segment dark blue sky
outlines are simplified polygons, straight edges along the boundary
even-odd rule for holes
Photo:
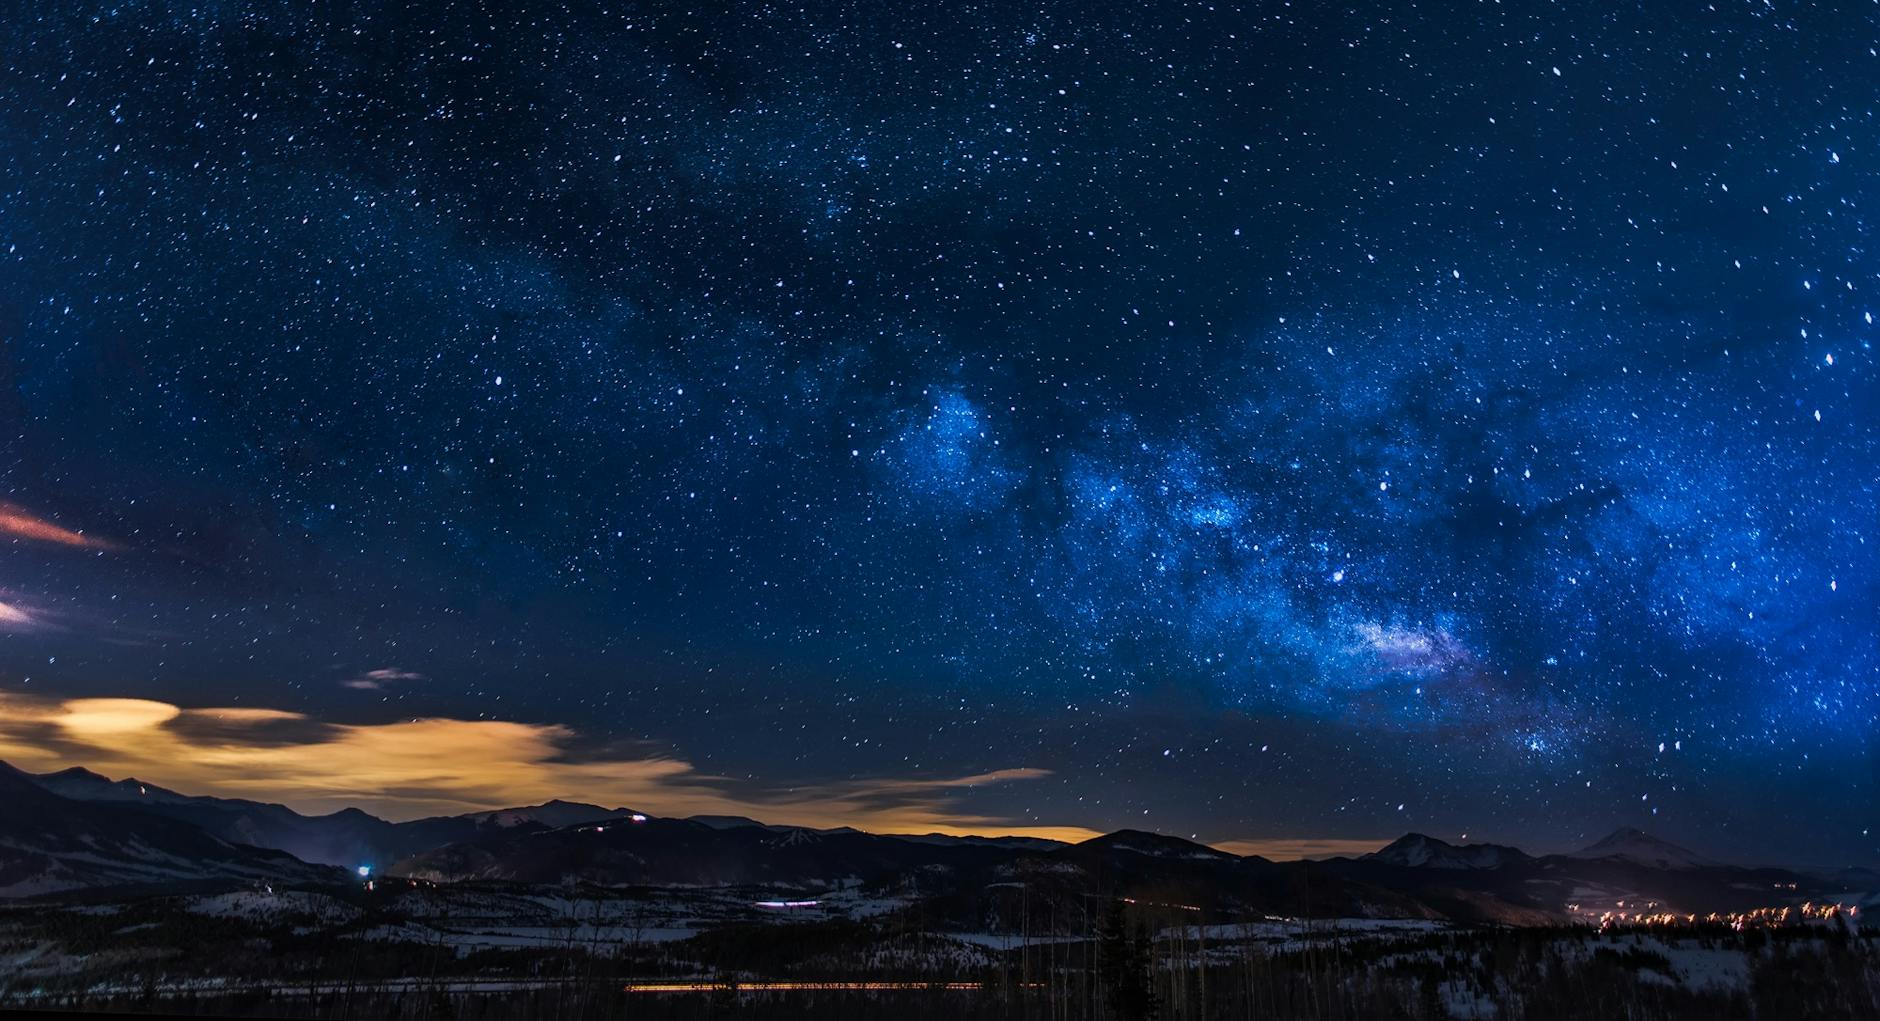
[[[1727,856],[1872,862],[1880,851],[1880,534],[1874,215],[1880,189],[1880,16],[1873,5],[1208,4],[954,5],[399,4],[135,0],[16,4],[0,21],[0,493],[18,519],[84,531],[93,547],[14,527],[0,560],[0,691],[44,699],[104,696],[283,709],[329,725],[488,717],[569,727],[567,755],[672,755],[752,798],[873,778],[959,777],[1020,767],[1050,774],[960,789],[952,808],[1017,825],[1144,826],[1219,840],[1389,837],[1407,829],[1563,848],[1631,823]]]

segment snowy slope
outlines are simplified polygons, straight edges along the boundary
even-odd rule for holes
[[[1622,827],[1601,840],[1567,856],[1582,859],[1614,859],[1660,869],[1717,868],[1723,864],[1630,827]]]

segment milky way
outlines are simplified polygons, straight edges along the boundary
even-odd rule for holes
[[[1872,860],[1880,851],[1880,537],[1873,213],[1880,190],[1880,18],[1872,4],[1565,7],[1530,4],[977,6],[473,3],[21,3],[0,21],[0,637],[0,681],[8,692],[260,706],[364,724],[428,716],[566,725],[591,748],[679,754],[735,786],[1032,771],[969,795],[973,811],[1017,825],[1145,826],[1212,839],[1389,837],[1408,828],[1563,847],[1625,822],[1741,857]]]

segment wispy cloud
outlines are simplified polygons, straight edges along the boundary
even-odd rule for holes
[[[85,549],[104,550],[116,548],[116,544],[102,538],[67,529],[14,504],[0,502],[0,536],[10,536],[19,539],[56,544]]]
[[[131,776],[190,792],[281,801],[306,812],[325,812],[352,805],[395,819],[500,807],[561,797],[635,808],[663,815],[738,814],[780,823],[820,827],[848,825],[873,831],[1010,834],[1081,840],[1096,834],[1082,827],[1035,825],[972,809],[963,803],[972,789],[1044,779],[1046,769],[1017,768],[949,777],[891,777],[753,790],[701,773],[683,759],[659,755],[579,759],[569,753],[579,735],[563,725],[427,717],[379,724],[336,724],[289,711],[253,707],[188,708],[162,701],[112,698],[59,699],[0,693],[0,758],[36,771],[80,764],[116,776]]]
[[[0,631],[15,632],[39,630],[44,624],[43,619],[35,612],[15,602],[0,601]]]
[[[341,681],[341,686],[358,690],[382,690],[395,684],[425,680],[426,674],[395,668],[381,668],[368,671],[364,673]]]

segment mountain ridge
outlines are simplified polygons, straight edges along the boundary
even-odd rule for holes
[[[19,812],[0,840],[0,895],[147,879],[270,877],[327,882],[348,880],[325,865],[372,866],[371,874],[443,883],[707,887],[744,886],[811,892],[858,885],[879,892],[914,891],[965,922],[985,907],[985,891],[1006,888],[1085,888],[1094,883],[1199,911],[1425,918],[1508,924],[1551,924],[1637,910],[1636,904],[1685,913],[1743,910],[1809,899],[1880,905],[1880,871],[1856,867],[1801,872],[1720,864],[1627,826],[1578,852],[1534,856],[1508,845],[1449,842],[1415,831],[1363,856],[1282,862],[1235,854],[1178,836],[1127,828],[1072,844],[1031,838],[867,833],[848,827],[812,829],[737,817],[664,818],[559,799],[537,805],[391,823],[352,807],[317,818],[259,802],[186,795],[131,779],[115,781],[79,767],[36,776],[6,767],[3,776],[29,805],[35,797],[56,799],[48,818],[78,820],[110,851],[93,872],[50,873],[53,852],[73,846],[57,825],[38,828]],[[173,846],[186,866],[166,872],[149,868],[150,847]],[[311,866],[282,843],[327,851],[339,860]],[[22,887],[18,876],[53,878]],[[92,796],[70,799],[53,788]]]
[[[50,793],[84,802],[125,804],[145,813],[187,821],[224,840],[287,852],[304,861],[350,868],[380,866],[426,849],[473,837],[483,828],[547,829],[601,819],[627,817],[638,814],[627,808],[610,808],[556,799],[544,803],[393,822],[351,806],[321,815],[307,815],[281,804],[237,798],[184,794],[131,777],[117,781],[88,769],[76,766],[44,774],[16,771]]]
[[[32,775],[0,762],[0,799],[9,809],[0,814],[0,898],[14,898],[101,887],[159,886],[201,882],[332,883],[344,878],[339,869],[310,864],[284,852],[224,840],[186,822],[148,813],[118,811],[108,804],[70,799],[41,787]]]
[[[1434,837],[1412,831],[1378,851],[1362,856],[1366,860],[1372,860],[1401,867],[1467,870],[1499,868],[1516,861],[1528,860],[1533,857],[1512,846],[1484,843],[1453,845]]]

